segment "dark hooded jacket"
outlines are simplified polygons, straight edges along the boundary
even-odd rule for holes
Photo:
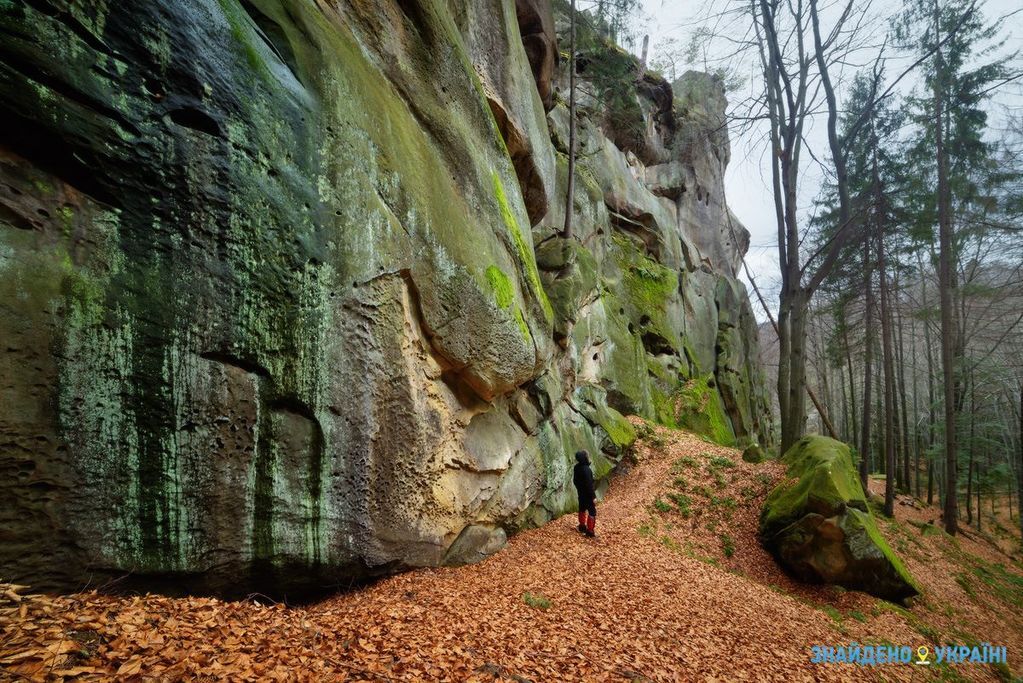
[[[573,482],[577,491],[581,507],[585,507],[587,503],[592,503],[595,499],[595,488],[593,472],[590,466],[588,455],[584,451],[576,452],[576,458],[577,462],[574,467]]]

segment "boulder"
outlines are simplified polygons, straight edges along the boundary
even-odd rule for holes
[[[848,446],[832,439],[819,436],[807,436],[800,440],[783,457],[781,461],[788,465],[787,480],[772,491],[765,502],[760,521],[760,537],[762,542],[789,571],[802,580],[815,583],[824,582],[864,591],[888,600],[899,601],[920,594],[920,589],[902,563],[882,537],[870,512],[856,473]]]
[[[504,530],[500,528],[491,528],[484,525],[468,525],[459,535],[450,547],[443,562],[447,565],[458,566],[478,562],[493,554],[502,548],[508,539]]]
[[[754,443],[745,448],[742,453],[742,458],[744,462],[752,463],[755,464],[763,462],[766,458],[766,453],[764,449],[761,445]]]

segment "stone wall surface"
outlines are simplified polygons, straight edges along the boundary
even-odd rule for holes
[[[588,448],[602,485],[635,436],[625,413],[700,430],[722,443],[764,441],[768,432],[752,312],[735,270],[749,236],[728,212],[721,183],[729,146],[719,124],[726,104],[718,82],[689,73],[674,88],[633,66],[620,86],[630,102],[627,136],[600,95],[581,101],[573,238],[560,237],[567,177],[566,63],[556,53],[563,22],[543,0],[191,0],[174,3],[36,0],[0,6],[0,578],[50,589],[74,589],[120,577],[169,590],[219,592],[316,590],[404,567],[475,561],[501,548],[508,534],[574,509],[570,472],[575,449]]]

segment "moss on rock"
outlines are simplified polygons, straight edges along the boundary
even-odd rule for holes
[[[766,458],[766,453],[764,449],[761,445],[756,443],[748,445],[743,451],[742,456],[743,461],[755,464],[763,462]]]
[[[554,316],[551,304],[541,283],[532,246],[526,242],[518,222],[510,206],[499,174],[495,170],[492,174],[493,190],[499,206],[502,218],[514,244],[527,281],[538,301],[548,322],[552,321]]]
[[[687,429],[707,437],[719,444],[731,446],[735,444],[735,436],[713,381],[713,374],[686,380],[680,377],[677,384],[665,386],[665,382],[657,382],[651,391],[656,421],[667,426]]]
[[[631,423],[620,413],[616,410],[607,406],[606,399],[602,390],[592,386],[586,386],[577,390],[577,395],[581,398],[579,410],[590,422],[600,427],[611,441],[610,445],[616,456],[620,456],[624,450],[633,444],[637,437],[636,432]]]
[[[819,436],[808,436],[800,440],[783,456],[782,461],[788,465],[787,480],[772,491],[765,502],[760,521],[760,539],[786,568],[804,581],[832,583],[864,591],[889,600],[900,600],[919,594],[920,588],[881,535],[869,510],[853,464],[848,446],[832,439]]]
[[[650,335],[661,340],[661,346],[668,347],[676,352],[681,348],[682,341],[669,316],[669,304],[678,291],[679,281],[677,272],[647,257],[634,242],[619,232],[615,232],[612,238],[614,249],[613,257],[621,270],[621,291],[626,307],[626,313],[636,330],[642,335]]]
[[[761,519],[761,532],[770,535],[793,523],[807,513],[817,513],[827,518],[842,513],[847,506],[867,511],[866,499],[853,466],[848,447],[842,443],[826,437],[808,436],[796,443],[781,459],[788,467],[787,476],[797,481],[791,486],[782,485],[773,490],[767,499]]]
[[[514,301],[514,291],[510,280],[498,267],[493,265],[488,267],[485,273],[486,279],[495,297],[495,301],[500,308],[508,308]]]
[[[543,272],[544,288],[549,298],[554,316],[554,330],[556,335],[567,336],[572,323],[576,322],[580,306],[587,300],[596,296],[595,292],[600,286],[597,263],[592,253],[576,240],[567,240],[557,236],[546,241],[537,251],[536,260]]]

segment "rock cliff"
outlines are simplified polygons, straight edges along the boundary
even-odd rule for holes
[[[169,589],[228,593],[317,589],[404,567],[475,561],[501,548],[507,534],[571,510],[571,454],[587,447],[603,482],[635,437],[624,413],[693,428],[723,442],[766,440],[766,406],[755,350],[756,325],[735,267],[749,236],[728,212],[721,179],[729,155],[721,87],[708,75],[688,74],[673,88],[603,42],[579,57],[579,74],[594,86],[581,95],[573,239],[560,238],[567,173],[566,61],[557,57],[558,23],[545,0],[191,0],[175,3],[34,0],[0,4],[0,485],[0,577],[42,588],[77,588],[119,576]]]

